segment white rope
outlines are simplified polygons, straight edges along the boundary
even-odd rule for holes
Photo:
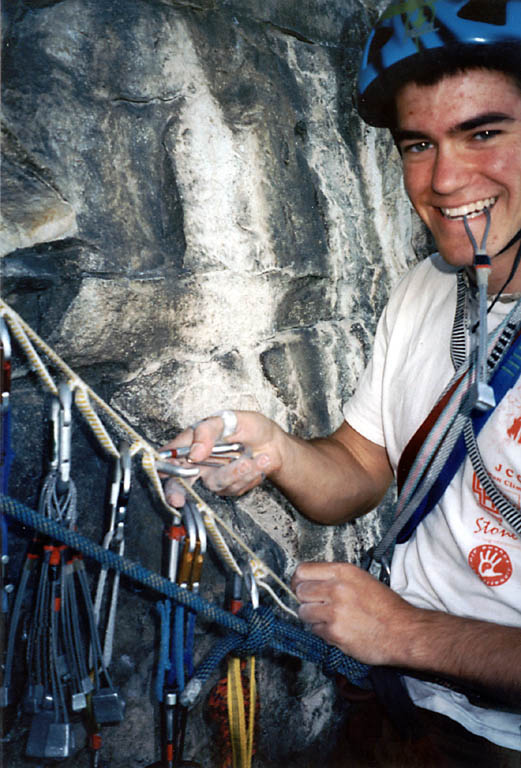
[[[75,403],[101,445],[110,455],[118,457],[119,453],[97,413],[92,407],[91,400],[107,418],[129,438],[131,443],[130,454],[134,456],[142,451],[142,465],[162,503],[173,516],[180,518],[180,512],[167,502],[155,464],[161,458],[157,450],[153,447],[80,378],[42,338],[8,305],[0,298],[0,314],[5,318],[33,367],[49,390],[57,395],[58,391],[54,382],[33,346],[32,341],[70,382],[75,391]],[[202,514],[212,540],[218,552],[230,568],[242,576],[242,572],[219,528],[223,529],[249,557],[257,566],[258,575],[256,579],[259,585],[268,592],[277,604],[285,611],[296,617],[296,613],[284,604],[264,579],[269,576],[292,600],[296,601],[296,597],[289,587],[264,563],[256,555],[241,538],[199,495],[182,477],[176,480],[194,500]]]
[[[1,314],[6,320],[13,334],[25,353],[29,361],[31,367],[40,377],[46,389],[56,396],[58,396],[58,389],[54,381],[50,375],[30,341],[20,322],[21,318],[4,312],[4,307],[7,307],[3,301],[0,306],[2,310]]]
[[[87,422],[98,441],[107,452],[116,458],[119,458],[119,452],[100,419],[92,407],[86,389],[82,386],[80,382],[72,382],[71,380],[70,385],[75,393],[75,403]]]

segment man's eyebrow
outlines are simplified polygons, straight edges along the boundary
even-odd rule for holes
[[[483,113],[458,124],[451,129],[451,133],[465,132],[482,126],[486,124],[490,124],[509,121],[513,121],[513,117],[505,113],[498,113],[495,112],[491,113]]]
[[[513,121],[514,119],[510,114],[493,112],[491,113],[483,113],[457,124],[450,129],[451,134],[461,133],[475,129],[488,124],[493,124],[503,122]],[[397,144],[405,140],[424,141],[428,141],[430,137],[418,130],[396,129],[393,133],[393,138]]]
[[[396,144],[398,144],[402,141],[407,140],[418,140],[416,141],[428,140],[427,135],[419,131],[403,129],[398,129],[393,131],[393,137]]]

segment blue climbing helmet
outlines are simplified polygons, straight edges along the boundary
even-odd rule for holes
[[[379,19],[366,44],[358,77],[358,110],[363,119],[373,126],[391,127],[393,123],[393,108],[395,91],[402,85],[410,81],[433,83],[443,74],[451,74],[463,68],[478,66],[505,71],[521,79],[521,0],[393,0]]]

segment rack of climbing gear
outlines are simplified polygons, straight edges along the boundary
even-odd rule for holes
[[[226,539],[242,550],[242,557],[253,564],[256,582],[283,611],[296,618],[296,611],[285,603],[278,593],[282,594],[295,605],[296,599],[288,585],[253,552],[232,527],[207,504],[190,484],[184,480],[196,477],[199,472],[197,465],[179,466],[164,460],[165,456],[149,443],[81,379],[49,345],[4,301],[0,299],[0,313],[45,389],[57,395],[57,387],[47,367],[42,360],[42,354],[67,382],[73,392],[74,402],[95,437],[105,452],[116,459],[119,453],[109,431],[119,433],[129,444],[130,457],[141,455],[142,465],[161,504],[175,517],[179,517],[179,511],[167,503],[158,472],[174,474],[201,514],[207,531],[217,554],[228,569],[240,575],[242,571]],[[241,453],[242,448],[235,444],[228,446],[229,457],[221,455],[221,459],[228,460]]]
[[[102,652],[85,567],[80,553],[48,536],[36,536],[29,546],[14,603],[9,629],[4,677],[0,700],[3,707],[8,706],[12,699],[11,683],[15,653],[25,602],[30,597],[28,588],[31,580],[35,581],[30,619],[25,628],[27,638],[25,654],[25,690],[22,703],[23,711],[32,718],[25,752],[29,758],[66,759],[76,752],[75,723],[76,715],[90,709],[94,714],[97,723],[120,722],[123,716],[124,703],[112,683]],[[58,387],[58,397],[53,397],[51,404],[52,445],[49,460],[49,470],[42,487],[39,502],[39,515],[74,531],[77,521],[77,493],[71,474],[72,393],[67,384],[62,382]]]
[[[294,594],[205,502],[186,480],[198,476],[200,464],[190,461],[187,447],[160,452],[148,443],[76,375],[58,355],[6,304],[0,301],[0,318],[19,344],[47,390],[53,394],[51,409],[52,450],[37,512],[4,495],[0,499],[0,511],[38,531],[28,550],[11,616],[6,669],[0,695],[2,707],[11,699],[11,680],[15,644],[32,581],[34,585],[33,617],[27,632],[26,670],[28,678],[22,706],[32,719],[26,754],[36,757],[60,759],[75,753],[75,723],[82,714],[87,721],[94,768],[100,764],[100,725],[122,720],[125,706],[109,675],[121,573],[164,597],[158,605],[161,622],[161,639],[156,684],[163,719],[162,755],[157,768],[177,768],[197,764],[183,759],[187,712],[193,705],[207,681],[230,652],[238,656],[230,665],[231,690],[235,692],[229,708],[238,725],[236,742],[234,768],[250,768],[253,749],[253,717],[256,705],[254,655],[267,647],[320,663],[327,672],[341,672],[355,681],[364,680],[368,669],[294,625],[279,620],[267,606],[256,607],[258,587],[268,592],[278,607],[295,617],[295,611],[287,606],[268,581],[294,601]],[[114,462],[114,473],[110,491],[108,527],[100,546],[77,531],[76,491],[71,475],[71,446],[72,410],[75,405],[98,441]],[[127,559],[125,552],[125,527],[130,490],[132,459],[138,456],[161,502],[173,516],[168,529],[167,575],[163,577]],[[215,549],[238,583],[246,579],[251,602],[236,615],[200,599],[199,586],[207,543],[207,533]],[[197,667],[194,662],[194,639],[196,612],[229,630]],[[168,505],[157,470],[175,474],[186,492],[187,501],[182,513]],[[244,454],[244,447],[238,443],[216,445],[205,465],[230,461]],[[82,555],[95,559],[101,565],[93,604],[90,597]],[[244,665],[239,656],[248,656],[250,691],[241,698],[238,688]],[[239,566],[228,541],[240,547],[246,555],[246,565]],[[63,380],[57,385],[40,356],[44,355]],[[110,433],[124,437],[118,449]]]

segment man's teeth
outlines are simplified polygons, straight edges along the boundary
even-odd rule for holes
[[[481,214],[484,210],[493,206],[497,199],[497,197],[492,197],[461,206],[457,208],[441,208],[441,211],[446,218],[456,219],[465,217],[472,218]]]

